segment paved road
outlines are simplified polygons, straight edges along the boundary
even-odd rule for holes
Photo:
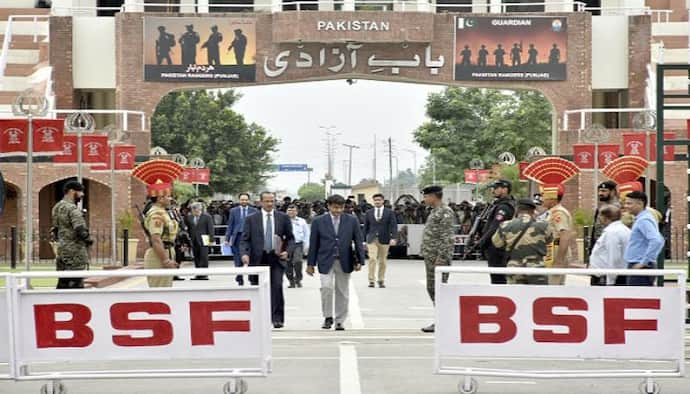
[[[249,393],[312,394],[330,393],[337,394],[457,393],[459,377],[432,375],[433,336],[419,332],[419,328],[431,322],[433,311],[424,286],[424,268],[421,261],[390,261],[386,289],[368,288],[365,272],[353,274],[351,317],[344,332],[320,330],[321,321],[318,279],[306,277],[302,289],[285,289],[287,305],[285,329],[273,331],[273,373],[266,379],[249,379]],[[505,378],[478,378],[480,393],[636,393],[640,379],[581,380],[537,380]],[[223,379],[178,379],[170,380],[151,379],[141,380],[66,381],[70,394],[98,394],[160,393],[181,394],[222,393]],[[564,368],[644,368],[645,364],[629,362],[620,363],[577,360],[528,360],[519,362],[519,367],[529,369]],[[0,394],[19,394],[38,393],[42,382],[0,383]],[[663,393],[689,393],[690,378],[660,380]],[[505,360],[468,360],[463,363],[487,368],[517,368]],[[176,282],[174,286],[209,286],[228,279],[213,278],[208,282],[194,281]],[[149,368],[161,365],[196,367],[204,363],[165,363],[143,362],[137,367]],[[452,279],[456,280],[488,283],[488,275],[475,275]],[[144,287],[143,279],[135,278],[116,285],[122,287]],[[569,276],[568,285],[587,286],[588,280]],[[70,363],[67,368],[76,369],[85,367],[77,363]],[[228,262],[216,261],[213,266],[230,266]],[[686,362],[690,354],[686,346]],[[469,262],[463,264],[476,265],[481,263]],[[111,367],[101,364],[98,368]]]

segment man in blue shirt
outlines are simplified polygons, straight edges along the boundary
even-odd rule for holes
[[[241,193],[238,195],[239,205],[231,209],[229,213],[225,238],[225,245],[232,245],[232,249],[235,267],[242,267],[243,265],[240,258],[240,252],[239,247],[245,219],[250,215],[258,211],[253,207],[249,206],[250,196],[248,193]],[[245,283],[242,275],[236,275],[236,282],[241,286]]]
[[[648,200],[645,193],[637,191],[633,191],[626,196],[624,204],[625,209],[635,216],[628,245],[624,254],[624,258],[627,263],[628,269],[652,269],[656,267],[656,260],[664,245],[664,239],[658,229],[658,223],[650,211],[646,208]],[[628,276],[628,286],[653,286],[655,278],[652,276]]]

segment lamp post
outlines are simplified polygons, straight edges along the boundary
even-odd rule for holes
[[[475,201],[479,201],[479,170],[483,168],[484,164],[482,160],[478,158],[477,158],[470,161],[470,168],[475,171],[476,184],[475,185]]]
[[[197,170],[205,167],[205,163],[203,159],[198,157],[197,157],[190,159],[190,163],[191,167]],[[199,184],[195,182],[195,191],[197,198],[199,195]],[[195,175],[196,177],[196,172]]]
[[[416,178],[417,175],[417,155],[415,150],[407,148],[404,148],[402,149],[413,154],[413,162],[414,170],[413,172]]]
[[[319,128],[325,130],[326,137],[327,151],[327,165],[328,171],[326,175],[326,179],[333,179],[333,161],[334,163],[335,138],[342,133],[338,132],[335,132],[335,126],[330,126],[319,126]]]
[[[38,94],[31,89],[27,89],[20,94],[12,105],[12,111],[14,115],[26,117],[28,125],[27,130],[27,173],[25,193],[27,197],[26,210],[26,240],[25,265],[26,271],[30,271],[30,263],[32,259],[33,245],[33,220],[32,216],[33,206],[33,195],[32,191],[33,179],[33,118],[43,116],[48,112],[48,102],[44,96]]]
[[[116,261],[116,250],[115,246],[117,241],[116,218],[115,211],[115,195],[116,191],[115,182],[115,145],[123,142],[129,138],[129,133],[118,128],[112,125],[108,125],[103,130],[107,132],[108,138],[111,143],[110,154],[110,174],[111,196],[111,260],[114,265]],[[127,265],[124,261],[122,265]]]
[[[652,111],[645,111],[640,113],[636,113],[633,117],[632,121],[633,127],[635,131],[640,131],[645,133],[645,159],[650,162],[651,156],[650,138],[651,132],[656,130],[656,113]],[[648,165],[645,174],[645,192],[649,193],[651,199],[651,191],[650,187],[651,183],[650,176],[650,168]],[[657,200],[664,197],[662,196],[657,196]]]
[[[82,145],[82,137],[83,133],[91,133],[94,131],[95,121],[92,115],[88,113],[79,111],[81,112],[75,112],[67,116],[64,123],[65,129],[70,132],[75,132],[77,135],[77,174],[78,182],[82,183],[83,178],[82,173],[82,162],[83,158]]]
[[[353,149],[360,149],[360,147],[356,145],[348,144],[344,144],[342,145],[348,148],[349,148],[349,159],[348,180],[348,185],[352,187],[352,153]]]
[[[547,152],[542,147],[538,146],[534,146],[529,148],[526,154],[525,159],[527,162],[531,162],[534,158],[545,156]],[[530,195],[534,194],[534,183],[530,180],[528,184],[528,192]]]
[[[594,203],[594,209],[597,209],[598,202],[596,197],[598,193],[598,183],[599,161],[599,152],[598,148],[599,144],[608,141],[609,137],[609,132],[602,126],[598,124],[594,124],[584,130],[583,139],[586,143],[593,143],[595,147],[594,160],[593,185],[594,189],[593,199]]]

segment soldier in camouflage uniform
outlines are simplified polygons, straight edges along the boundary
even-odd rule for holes
[[[89,259],[88,249],[93,243],[82,212],[77,205],[84,195],[84,186],[76,181],[67,181],[63,187],[64,195],[63,199],[56,203],[52,210],[52,227],[51,231],[57,243],[56,271],[65,271],[70,270],[75,271],[88,269]],[[76,288],[83,288],[83,278],[58,278],[57,289]]]
[[[450,266],[453,254],[454,246],[453,232],[454,214],[452,210],[444,205],[442,201],[443,194],[441,186],[430,186],[423,189],[424,200],[426,204],[432,207],[431,212],[427,218],[426,224],[424,229],[421,250],[424,259],[426,270],[426,278],[427,290],[432,302],[435,302],[435,266]],[[430,333],[435,331],[435,324],[422,328],[422,331]],[[448,274],[443,274],[442,281],[447,282]]]
[[[553,229],[547,221],[538,221],[534,220],[536,205],[531,199],[521,199],[518,203],[517,217],[507,222],[503,222],[492,238],[493,245],[498,249],[505,250],[509,257],[507,267],[544,268],[544,257],[547,252],[547,246],[553,239]],[[548,284],[547,276],[539,275],[507,275],[507,284]]]

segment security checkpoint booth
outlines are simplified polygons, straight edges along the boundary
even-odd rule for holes
[[[5,276],[7,286],[0,299],[0,325],[0,340],[6,341],[0,349],[0,365],[7,363],[9,372],[0,377],[17,381],[48,380],[41,392],[58,394],[67,392],[63,381],[77,379],[197,378],[229,378],[223,389],[223,393],[244,393],[249,389],[244,377],[266,377],[271,371],[272,346],[271,342],[269,272],[267,267],[242,269],[181,269],[174,272],[180,275],[221,275],[228,278],[227,284],[198,288],[173,287],[165,288],[119,288],[60,290],[29,289],[26,281],[38,277],[56,277],[56,272],[17,273]],[[86,271],[60,271],[60,277],[111,276],[127,277],[144,276],[170,276],[171,270]],[[239,288],[228,284],[235,283],[231,278],[238,274],[259,276],[259,285]],[[153,369],[145,364],[154,360],[162,367]],[[93,364],[109,367],[94,368]]]
[[[644,394],[658,393],[660,389],[654,378],[684,377],[685,371],[685,343],[686,273],[680,270],[612,270],[576,269],[511,268],[436,267],[436,300],[435,317],[436,327],[434,373],[464,376],[458,386],[459,393],[476,393],[479,387],[473,376],[542,379],[556,379],[641,378],[640,392]],[[442,275],[485,274],[490,273],[533,275],[627,275],[650,276],[677,275],[678,287],[617,287],[613,286],[591,287],[533,285],[486,285],[448,282],[442,284]],[[486,368],[486,361],[494,362],[506,368]],[[539,368],[530,368],[528,364],[537,361]],[[615,368],[624,363],[626,367]]]

